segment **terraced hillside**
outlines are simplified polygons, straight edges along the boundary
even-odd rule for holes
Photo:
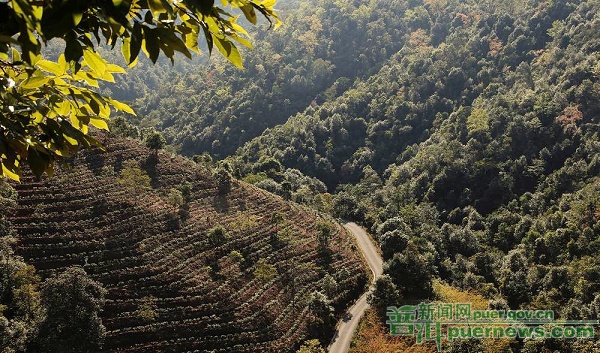
[[[224,190],[213,172],[186,159],[150,150],[132,140],[106,140],[108,151],[91,153],[77,158],[71,172],[60,172],[52,179],[39,181],[27,176],[16,188],[19,194],[17,210],[10,217],[19,237],[17,252],[37,268],[43,277],[72,265],[81,265],[92,278],[100,282],[108,291],[102,319],[107,331],[103,352],[289,352],[306,338],[312,315],[308,297],[316,290],[327,293],[338,313],[360,293],[366,281],[366,272],[349,236],[342,227],[331,224],[334,235],[325,246],[317,240],[320,216],[246,184],[232,180],[230,190]]]

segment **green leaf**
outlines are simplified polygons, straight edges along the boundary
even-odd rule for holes
[[[143,37],[142,32],[142,28],[140,24],[136,22],[133,27],[130,39],[130,46],[129,50],[130,56],[128,60],[128,65],[133,66],[132,64],[134,63],[138,56],[142,46]]]
[[[123,39],[123,43],[121,47],[121,52],[123,56],[127,63],[128,64],[130,64],[132,60],[131,59],[131,50],[130,52],[131,46],[131,38],[129,37],[124,37]]]
[[[105,71],[104,75],[101,78],[102,80],[113,83],[115,82],[114,77],[109,71]]]
[[[277,15],[273,10],[272,7],[274,6],[275,2],[274,0],[267,0],[269,1],[265,1],[260,5],[258,5],[254,3],[251,3],[253,7],[257,10],[269,21],[271,26],[273,25],[273,19],[274,21],[274,28],[276,29],[281,25],[281,21],[279,19]]]
[[[82,46],[77,39],[73,32],[71,32],[65,36],[66,46],[64,51],[65,59],[70,62],[78,62],[83,55],[83,50]]]
[[[83,56],[86,64],[100,77],[104,76],[106,71],[107,65],[106,61],[98,54],[91,49],[87,47],[83,52]]]
[[[49,6],[46,4],[43,9],[43,14],[41,20],[41,27],[43,35],[47,40],[55,37],[63,37],[73,29],[77,27],[83,18],[83,14],[88,8],[90,2],[83,0],[65,0],[61,1],[52,1]]]
[[[185,46],[191,50],[197,53],[201,53],[198,47],[199,31],[200,30],[199,25],[195,24],[186,24],[191,27],[190,33],[186,33],[182,35],[184,39],[185,43]]]
[[[90,107],[95,114],[99,114],[100,112],[100,103],[93,97],[88,97],[90,98],[86,99],[88,102]]]
[[[153,14],[167,13],[167,5],[161,0],[147,0],[148,5]]]
[[[42,59],[38,61],[36,65],[41,69],[45,71],[49,72],[57,76],[62,76],[65,72],[62,67],[58,64],[54,62]]]
[[[232,42],[225,38],[215,35],[211,34],[214,40],[214,42],[221,54],[237,67],[243,70],[243,65],[241,56],[238,50]]]
[[[58,63],[66,74],[67,70],[68,72],[69,66],[65,58],[65,56],[64,54],[60,54],[57,60],[57,65]]]
[[[74,12],[72,15],[73,22],[76,27],[81,21],[83,17],[83,12]]]
[[[21,56],[20,52],[16,49],[15,48],[11,48],[12,60],[14,62],[22,61],[21,60]]]
[[[19,43],[16,39],[6,35],[0,35],[0,42],[7,43],[15,44],[19,44]]]
[[[246,18],[250,23],[255,24],[257,23],[257,18],[256,13],[253,6],[249,4],[246,5],[241,7],[241,9],[244,14]]]
[[[38,71],[35,72],[37,73],[30,77],[21,84],[20,87],[26,89],[35,89],[45,84],[49,81],[49,78],[45,76]]]
[[[188,0],[187,4],[189,8],[195,12],[199,12],[204,16],[208,16],[211,14],[214,4],[214,0]]]
[[[206,22],[201,22],[201,26],[203,30],[205,38],[209,52],[209,55],[212,55],[212,51],[214,44],[213,38],[211,33],[208,27],[205,23]]]
[[[210,15],[210,14],[212,11],[214,4],[214,0],[195,0],[199,2],[199,8],[201,13],[206,16]]]
[[[74,77],[79,80],[83,80],[89,85],[94,87],[99,88],[98,82],[96,78],[88,72],[79,71]]]
[[[33,173],[38,177],[40,177],[48,167],[50,163],[50,159],[48,155],[39,152],[34,148],[30,146],[28,150],[27,157],[27,161]]]
[[[172,59],[175,50],[180,52],[190,59],[193,57],[187,48],[184,42],[171,31],[165,28],[155,30],[160,34],[160,46],[165,54]]]
[[[252,48],[252,44],[249,41],[242,37],[236,34],[231,34],[230,37],[241,44],[247,47],[248,48]]]
[[[19,168],[15,165],[9,165],[7,166],[5,162],[1,160],[0,159],[0,163],[2,166],[2,174],[8,177],[9,178],[14,180],[18,182],[20,181],[20,172]]]
[[[146,54],[151,60],[154,64],[157,61],[160,51],[159,43],[158,38],[154,30],[147,27],[143,27],[144,39],[144,50]]]
[[[72,124],[72,126],[79,130],[85,134],[87,134],[88,130],[88,126],[90,117],[86,115],[71,115],[70,117]]]
[[[117,100],[108,98],[108,101],[116,110],[121,111],[128,113],[132,115],[136,115],[132,108],[128,105]]]
[[[107,71],[111,73],[127,74],[126,73],[126,71],[121,66],[113,64],[108,64],[107,67]]]
[[[106,130],[108,131],[109,129],[106,120],[101,119],[91,118],[90,120],[90,124],[100,129]]]

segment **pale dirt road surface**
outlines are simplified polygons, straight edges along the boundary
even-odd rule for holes
[[[328,353],[347,353],[350,347],[351,340],[357,327],[359,322],[365,311],[370,306],[367,302],[367,296],[371,289],[363,294],[353,306],[347,312],[350,318],[346,321],[343,320],[338,324],[335,335],[328,348]],[[359,246],[373,274],[373,280],[383,273],[383,260],[376,247],[371,240],[369,236],[363,228],[351,222],[344,225],[356,238]]]

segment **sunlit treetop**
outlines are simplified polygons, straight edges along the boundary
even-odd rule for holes
[[[236,45],[251,47],[248,33],[237,21],[242,16],[252,24],[258,24],[257,14],[261,14],[274,28],[281,24],[274,10],[275,0],[221,0],[216,5],[213,0],[49,0],[42,1],[26,0],[0,0],[0,165],[0,174],[19,181],[22,164],[28,164],[35,175],[52,174],[55,162],[61,162],[78,150],[101,145],[87,133],[89,126],[107,130],[111,111],[117,110],[133,114],[132,109],[125,104],[97,93],[100,81],[114,82],[114,74],[126,73],[122,67],[107,62],[96,50],[97,45],[107,45],[112,48],[120,44],[122,55],[130,68],[136,64],[141,51],[152,61],[156,62],[161,52],[172,61],[176,51],[191,59],[192,53],[200,53],[199,41],[204,40],[210,53],[214,48],[236,66],[242,68],[242,59]],[[65,41],[64,51],[55,62],[42,57],[42,47],[55,37]]]

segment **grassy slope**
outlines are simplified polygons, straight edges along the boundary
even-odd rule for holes
[[[234,181],[229,194],[220,196],[213,173],[187,160],[161,152],[154,154],[136,142],[124,140],[109,140],[107,153],[93,153],[77,158],[72,173],[62,172],[50,180],[37,181],[28,176],[16,187],[19,194],[18,209],[11,217],[19,236],[18,252],[44,276],[71,265],[80,265],[109,290],[102,318],[107,330],[105,352],[207,351],[226,352],[286,352],[305,337],[307,321],[306,295],[320,288],[327,272],[339,283],[333,303],[339,309],[361,290],[366,278],[365,269],[352,247],[353,241],[341,226],[329,246],[333,254],[328,262],[318,252],[315,226],[319,216],[246,184]],[[129,189],[115,181],[125,161],[134,158],[152,178],[152,189]],[[187,217],[166,201],[168,191],[185,181],[192,185],[192,196]],[[254,265],[261,257],[277,268],[277,277],[262,282],[253,275]],[[206,236],[208,229],[222,224],[230,235],[224,244],[214,247],[209,245]],[[280,240],[274,240],[275,226],[270,220],[274,211],[283,212],[285,220],[279,227]],[[143,319],[140,310],[144,302],[155,302],[154,320]],[[240,252],[245,260],[236,262],[231,254],[233,250]]]

